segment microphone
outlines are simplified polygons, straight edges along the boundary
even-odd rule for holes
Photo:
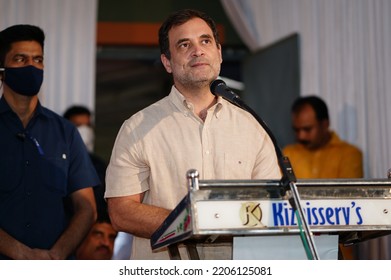
[[[235,104],[241,103],[240,101],[240,97],[229,88],[223,80],[217,79],[210,84],[210,89],[213,94],[217,96],[220,96]]]
[[[20,132],[16,134],[16,136],[19,140],[24,141],[26,137],[25,133],[21,132]]]

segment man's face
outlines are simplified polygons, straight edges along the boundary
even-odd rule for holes
[[[313,109],[310,105],[306,105],[298,112],[292,114],[292,125],[295,133],[296,141],[300,143],[310,150],[315,150],[321,147],[326,144],[329,139],[329,121],[325,120],[321,121],[317,120],[315,111]]]
[[[42,69],[44,68],[43,59],[43,51],[41,46],[38,42],[34,41],[20,41],[18,42],[14,42],[11,46],[11,50],[6,54],[4,64],[5,67],[22,67],[31,65],[37,68]]]
[[[76,255],[77,259],[90,260],[111,260],[113,253],[114,243],[117,233],[113,228],[111,224],[107,223],[96,223],[94,225],[85,239],[79,247]]]
[[[221,47],[217,46],[211,29],[204,20],[198,18],[194,18],[181,25],[175,26],[168,33],[171,58],[169,61],[163,54],[161,57],[163,64],[168,72],[173,74],[174,82],[177,87],[193,87],[209,85],[218,75],[220,71],[220,66],[222,62]]]

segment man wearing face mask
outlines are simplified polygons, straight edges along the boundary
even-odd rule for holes
[[[107,166],[106,162],[94,153],[94,139],[95,141],[94,131],[92,127],[92,120],[91,111],[87,107],[79,105],[75,105],[68,108],[63,115],[63,117],[71,122],[76,126],[89,153],[92,162],[95,168],[100,179],[101,184],[94,188],[95,199],[97,204],[98,216],[105,215],[107,214],[107,206],[106,202],[104,198],[105,186],[105,175]]]
[[[96,218],[96,208],[92,187],[99,184],[99,179],[89,157],[88,153],[76,128],[62,117],[42,106],[37,95],[41,87],[44,72],[43,55],[45,34],[39,27],[30,25],[14,25],[0,32],[0,86],[3,92],[0,102],[0,147],[3,147],[0,159],[0,259],[72,259],[74,251],[86,235]],[[72,212],[68,213],[66,209],[69,204]]]

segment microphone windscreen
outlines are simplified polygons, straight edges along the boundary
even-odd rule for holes
[[[217,79],[213,81],[210,85],[210,89],[213,94],[217,93],[216,92],[217,87],[219,87],[221,85],[226,86],[226,84],[223,80],[219,79]]]

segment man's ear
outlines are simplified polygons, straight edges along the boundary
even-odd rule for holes
[[[161,60],[163,65],[168,73],[172,73],[172,71],[171,64],[168,58],[163,54],[161,54]]]
[[[321,125],[324,130],[328,130],[330,125],[330,121],[326,119],[321,121]]]
[[[223,61],[222,51],[221,44],[218,44],[219,56],[220,63],[224,62]]]

